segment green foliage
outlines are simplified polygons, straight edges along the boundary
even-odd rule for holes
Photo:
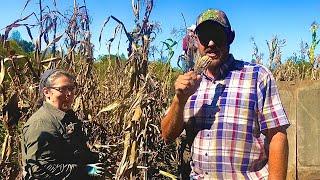
[[[159,81],[164,83],[164,87],[165,85],[169,89],[169,94],[173,96],[175,92],[174,89],[174,83],[178,76],[184,72],[180,71],[182,70],[177,68],[172,68],[171,66],[166,63],[165,63],[158,61],[154,61],[149,63],[149,72],[152,76],[157,78]],[[169,71],[169,75],[168,73]]]
[[[19,31],[15,30],[16,31],[13,31],[10,37],[10,39],[17,41],[17,42],[21,40],[21,35]]]
[[[17,42],[18,45],[22,48],[24,52],[29,53],[33,52],[35,47],[33,43],[31,42],[29,42],[21,38],[21,36],[20,32],[16,30],[17,31],[13,31],[9,39],[13,41]]]
[[[25,55],[27,56],[31,54],[27,52],[20,46],[20,44],[14,40],[10,40],[9,42],[9,46],[8,48],[1,46],[0,47],[0,55],[4,57],[6,57],[10,55],[12,53],[16,55]]]
[[[160,81],[164,81],[165,79],[168,75],[166,71],[165,71],[167,67],[168,68],[167,64],[159,61],[152,61],[154,62],[150,62],[149,66],[149,70],[151,74],[157,77]],[[172,70],[172,80],[174,80],[176,79],[178,75],[183,73],[180,69],[176,68],[172,68],[170,65],[170,69]]]
[[[20,45],[22,44],[15,41],[10,41],[10,49],[14,51],[15,53],[15,55],[23,55],[29,57],[29,58],[33,56],[33,50],[29,52],[24,49],[25,48]],[[27,44],[31,43],[32,45],[32,46],[34,45],[30,42],[25,41]],[[30,45],[26,45],[28,46]],[[29,50],[31,50],[30,48]]]
[[[102,62],[109,61],[109,60],[113,61],[117,59],[122,60],[128,60],[126,59],[124,54],[122,54],[119,56],[111,54],[112,55],[99,55],[96,61],[97,62]]]
[[[309,50],[308,56],[309,54],[309,60],[312,66],[314,65],[315,61],[315,50],[320,41],[320,39],[318,39],[317,35],[317,31],[319,27],[319,26],[320,25],[315,22],[313,22],[311,26],[312,40]]]
[[[33,43],[31,42],[26,41],[24,40],[20,40],[22,41],[18,41],[18,43],[25,52],[28,53],[33,52],[35,47]]]
[[[0,46],[0,56],[5,57],[7,54],[7,50],[4,48],[2,47],[4,46]]]
[[[161,41],[165,46],[167,48],[164,50],[168,52],[167,60],[167,63],[170,63],[172,58],[174,54],[174,50],[173,49],[177,44],[178,43],[170,38],[166,39],[165,41]]]
[[[124,55],[122,54],[120,57],[116,55],[100,55],[94,63],[94,67],[100,80],[104,80],[106,77],[106,73],[110,72],[111,70],[112,69],[116,67],[116,66],[120,67],[122,65],[119,65],[125,63],[127,59],[126,59]]]
[[[320,69],[315,69],[311,63],[306,60],[298,60],[294,58],[290,59],[288,59],[285,63],[278,66],[277,67],[277,68],[272,71],[274,76],[277,81],[284,81],[303,80],[319,80],[320,78]]]
[[[27,55],[27,54],[19,44],[18,42],[12,40],[11,42],[10,40],[10,49],[15,51],[15,54],[23,55]]]

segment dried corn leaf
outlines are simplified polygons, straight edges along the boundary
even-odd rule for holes
[[[113,110],[119,107],[121,104],[119,101],[115,101],[115,102],[102,109],[98,112],[97,116],[104,112],[112,111]]]
[[[44,65],[42,66],[44,70],[48,70],[51,66],[51,62],[50,61],[48,65]]]
[[[27,24],[19,24],[17,23],[25,20],[29,18],[31,16],[36,14],[32,13],[30,14],[29,15],[24,17],[25,18],[21,18],[15,21],[11,24],[5,27],[5,30],[4,39],[7,39],[10,31],[14,28],[22,26],[27,26]]]
[[[0,59],[1,63],[0,66],[1,64],[0,78],[0,83],[1,85],[4,79],[5,73],[4,63],[4,60],[1,59],[1,61]]]
[[[8,134],[5,137],[5,138],[4,142],[2,146],[1,159],[0,164],[5,163],[3,162],[7,161],[11,154],[12,150],[11,146],[12,136]]]
[[[7,134],[4,139],[4,141],[2,145],[1,158],[0,164],[2,164],[4,162],[7,148],[8,144],[7,146],[8,138],[9,134]]]
[[[134,114],[132,118],[132,121],[138,121],[140,118],[142,114],[142,110],[140,106],[137,106],[134,112]]]
[[[119,167],[116,174],[116,178],[117,176],[120,180],[125,171],[127,171],[129,163],[128,158],[127,159],[129,151],[131,146],[130,145],[131,137],[131,133],[127,132],[125,136],[124,145],[124,149],[122,159],[120,163]]]
[[[135,141],[133,141],[131,146],[131,150],[129,160],[129,164],[128,168],[132,168],[136,160],[137,154],[137,150],[136,152],[137,148],[137,142]]]
[[[110,19],[110,15],[104,22],[102,28],[101,28],[98,40],[99,44],[101,44],[102,33],[104,28],[109,21]]]
[[[173,175],[170,173],[160,170],[159,169],[159,173],[164,176],[168,177],[172,179],[177,179],[177,176]]]
[[[161,134],[161,130],[160,132],[159,127],[153,124],[149,124],[156,129],[159,134]]]
[[[78,96],[75,100],[73,107],[73,110],[75,113],[78,109],[80,105],[81,100],[81,96]]]
[[[27,6],[31,0],[27,0],[24,6],[22,11],[24,11]]]
[[[6,62],[10,60],[12,60],[12,58],[8,57],[4,59],[4,62]]]
[[[41,65],[42,64],[50,62],[53,62],[61,60],[61,58],[59,57],[51,57],[53,58],[46,59],[41,61]]]
[[[119,167],[119,168],[116,175],[117,179],[116,177],[117,180],[120,179],[124,179],[120,177],[122,177],[124,173],[127,169],[129,162],[127,161],[125,162],[124,163],[124,164],[120,166]],[[119,174],[118,172],[119,170]]]
[[[50,47],[55,43],[59,41],[63,36],[65,34],[62,34],[58,36],[50,42],[48,44],[44,50],[42,56],[41,60],[42,58],[43,60],[45,56],[47,51],[49,48]]]
[[[19,56],[15,56],[12,58],[19,59],[25,59],[27,57],[23,55],[17,55]]]

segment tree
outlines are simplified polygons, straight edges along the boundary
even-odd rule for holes
[[[14,40],[18,42],[21,41],[21,35],[19,31],[15,30],[16,31],[13,31],[10,37],[10,39]]]
[[[17,31],[13,31],[10,37],[10,39],[16,41],[26,53],[30,53],[30,52],[34,51],[35,46],[34,45],[32,42],[29,42],[21,38],[21,36],[20,32],[16,30]]]
[[[33,43],[32,42],[28,42],[24,40],[19,41],[18,43],[22,48],[25,52],[30,53],[30,52],[34,51],[34,47],[35,47]]]

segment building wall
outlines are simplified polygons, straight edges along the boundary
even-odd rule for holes
[[[320,179],[320,81],[298,81],[296,82],[277,82],[281,100],[285,109],[291,124],[287,131],[289,144],[289,151],[288,174],[287,179],[300,179],[304,180],[315,179]]]

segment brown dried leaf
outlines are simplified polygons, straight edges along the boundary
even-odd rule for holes
[[[129,162],[128,168],[132,168],[136,160],[137,154],[137,150],[136,152],[137,148],[137,142],[135,141],[133,141],[131,145],[131,149],[130,153]]]
[[[42,64],[50,62],[53,62],[61,60],[61,58],[59,57],[51,57],[53,58],[46,59],[41,61],[41,65]]]
[[[73,111],[76,112],[80,106],[81,98],[81,96],[78,96],[75,100],[73,108]]]
[[[119,107],[121,104],[119,101],[116,101],[106,107],[102,109],[98,112],[97,116],[104,112],[112,111],[113,110]]]
[[[0,78],[0,83],[1,85],[4,79],[5,73],[4,61],[2,58],[1,61],[0,59],[1,63],[0,66],[1,64]]]
[[[178,177],[174,175],[165,171],[159,170],[159,173],[164,176],[167,177],[171,178],[172,180],[176,180],[177,178]]]
[[[118,169],[116,175],[117,178],[115,179],[121,179],[121,178],[126,171],[127,171],[130,160],[129,162],[127,157],[128,157],[129,152],[131,145],[130,147],[131,137],[131,133],[129,132],[127,132],[125,136],[124,144],[124,148],[123,152],[124,152]]]
[[[132,121],[138,121],[140,118],[142,114],[142,110],[140,106],[137,106],[134,112],[134,114],[132,118]]]
[[[10,134],[7,134],[4,139],[4,141],[2,145],[1,158],[0,164],[3,164],[7,158],[6,156],[8,147],[9,135]]]

